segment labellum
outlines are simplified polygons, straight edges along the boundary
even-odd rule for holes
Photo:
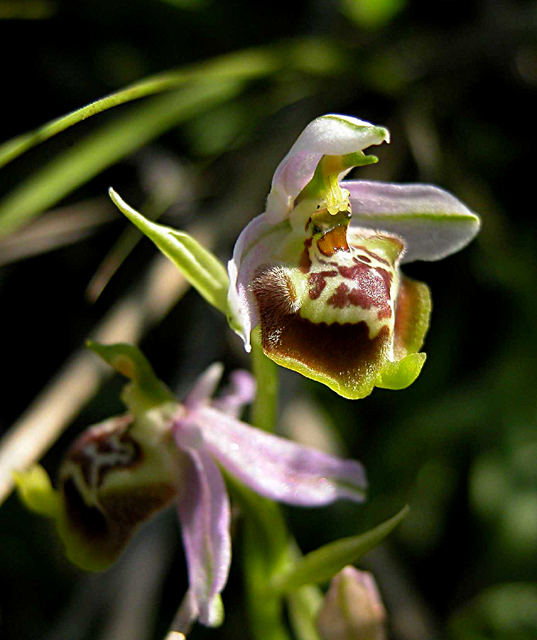
[[[77,564],[91,570],[101,570],[114,562],[127,544],[137,527],[177,497],[180,485],[180,467],[177,463],[180,454],[169,437],[169,446],[164,446],[161,440],[151,441],[146,432],[138,428],[134,418],[130,414],[115,417],[86,430],[71,446],[60,468],[59,487],[65,509],[62,527],[68,555],[74,550]]]
[[[397,341],[399,361],[407,355],[404,334],[409,332],[408,322],[415,319],[408,314],[396,324],[400,289],[404,299],[415,284],[406,280],[402,288],[398,264],[405,245],[395,236],[363,230],[361,234],[349,229],[351,214],[350,205],[346,209],[333,214],[319,207],[306,222],[302,251],[297,266],[283,265],[259,268],[251,285],[261,323],[262,343],[265,354],[278,363],[322,382],[348,397],[361,397],[370,393],[386,363],[394,361]],[[424,327],[428,324],[429,300],[427,287],[416,284],[421,290],[421,308],[412,310],[426,316]],[[420,369],[424,359],[417,361]]]

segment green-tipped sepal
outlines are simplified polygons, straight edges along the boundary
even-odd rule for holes
[[[123,388],[122,399],[132,412],[136,415],[155,407],[168,403],[177,404],[172,392],[162,381],[158,379],[151,365],[140,350],[136,346],[124,343],[119,343],[111,345],[105,345],[89,340],[87,346],[118,372],[132,381]]]

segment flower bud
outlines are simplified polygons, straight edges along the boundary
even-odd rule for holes
[[[322,640],[386,640],[385,626],[386,613],[373,577],[370,573],[360,571],[351,566],[347,566],[333,578],[317,620],[317,628]]]

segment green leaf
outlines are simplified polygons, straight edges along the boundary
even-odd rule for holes
[[[117,371],[131,380],[133,384],[124,390],[123,398],[127,405],[136,413],[170,402],[175,403],[175,397],[165,384],[157,378],[151,365],[140,350],[136,346],[122,343],[107,345],[88,340],[86,345]]]
[[[243,89],[238,81],[216,81],[191,84],[180,91],[153,99],[137,107],[128,115],[123,114],[59,155],[19,185],[0,202],[0,237],[9,233],[59,201],[64,197],[105,169],[173,127],[197,115],[202,111],[233,98]]]
[[[247,49],[197,64],[147,78],[0,145],[0,169],[30,149],[86,119],[116,106],[165,92],[171,94],[151,98],[127,114],[123,114],[61,154],[32,175],[0,201],[0,237],[11,232],[35,216],[54,205],[65,196],[103,170],[172,127],[200,114],[237,96],[248,81],[274,75],[279,71],[292,69],[305,76],[322,77],[339,73],[345,66],[345,59],[339,46],[328,41],[305,38],[290,42],[278,43],[265,47]],[[285,101],[276,95],[278,104],[286,104],[289,100],[287,91]]]
[[[282,61],[273,48],[260,48],[258,49],[248,49],[219,57],[206,62],[159,74],[139,81],[123,89],[91,103],[66,115],[53,120],[30,132],[9,140],[0,146],[0,168],[4,166],[33,147],[74,125],[88,118],[114,107],[142,98],[184,87],[188,83],[207,80],[213,82],[224,79],[229,80],[237,79],[242,80],[255,79],[269,74],[281,67]]]
[[[277,576],[272,582],[273,588],[280,592],[288,592],[307,584],[314,584],[326,582],[347,565],[354,563],[369,551],[381,543],[400,523],[408,513],[409,509],[408,504],[395,516],[371,530],[363,534],[338,540],[328,544],[310,553],[295,563],[293,567]]]
[[[299,38],[292,42],[277,43],[268,47],[251,48],[217,57],[211,60],[148,77],[65,115],[50,121],[34,130],[14,138],[0,145],[0,169],[30,149],[88,118],[112,108],[135,100],[184,87],[188,83],[208,81],[212,83],[224,80],[255,80],[289,68],[316,76],[338,74],[348,63],[342,57],[343,52],[335,43],[317,38]]]
[[[359,27],[373,30],[378,29],[386,25],[398,15],[406,7],[406,0],[342,0],[342,8],[344,13]]]
[[[126,204],[114,190],[110,189],[110,196],[114,203],[148,238],[152,240],[159,250],[175,264],[189,282],[210,304],[226,315],[227,307],[227,293],[229,286],[227,271],[221,262],[209,251],[188,234],[150,221]]]

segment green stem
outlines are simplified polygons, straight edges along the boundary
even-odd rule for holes
[[[291,640],[284,620],[284,597],[269,587],[271,577],[284,573],[297,559],[300,553],[288,530],[279,505],[254,493],[228,477],[231,490],[242,505],[245,512],[244,543],[244,567],[248,610],[251,631],[255,640]],[[253,371],[257,384],[257,393],[252,409],[252,423],[259,428],[272,432],[275,428],[277,416],[278,388],[278,369],[276,364],[265,356],[262,350],[259,327],[252,333],[252,349]],[[290,608],[291,622],[298,640],[318,640],[314,621],[321,597],[320,589],[310,585],[285,596]]]
[[[251,631],[255,640],[291,640],[284,620],[283,596],[269,589],[270,577],[284,569],[288,558],[289,536],[284,519],[278,505],[233,482],[231,491],[237,494],[245,512],[244,533],[244,552],[243,556],[247,605]],[[259,329],[253,334],[253,371],[257,384],[257,393],[252,409],[252,423],[259,428],[270,432],[274,431],[277,411],[278,374],[276,365],[264,355],[260,343]]]
[[[266,431],[270,432],[274,431],[277,418],[278,392],[279,389],[277,365],[271,360],[264,355],[261,345],[260,331],[257,327],[252,334],[252,360],[253,372],[256,379],[257,387],[257,393],[252,408],[252,424]]]
[[[290,619],[296,635],[300,640],[320,640],[316,627],[315,622],[321,606],[323,598],[321,593],[318,587],[314,585],[307,585],[288,594],[287,599]]]
[[[268,591],[268,582],[267,577],[273,573],[274,567],[262,537],[260,537],[258,528],[253,520],[246,520],[244,528],[244,553],[243,558],[245,574],[246,598],[251,633],[256,640],[290,640],[290,636],[286,627],[283,614],[283,598]]]

